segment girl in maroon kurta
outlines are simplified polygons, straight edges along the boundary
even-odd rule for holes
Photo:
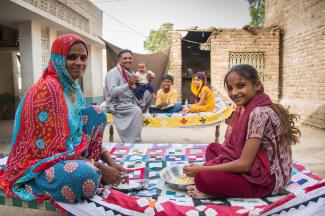
[[[281,193],[290,179],[292,163],[291,145],[297,143],[301,132],[295,127],[294,122],[297,116],[289,113],[282,105],[272,103],[271,99],[265,94],[261,81],[255,68],[249,65],[235,65],[225,76],[224,83],[230,97],[237,106],[232,116],[226,132],[224,144],[215,143],[211,143],[206,150],[206,163],[203,165],[190,165],[184,167],[184,173],[195,178],[195,186],[188,186],[188,194],[194,197],[201,197],[207,195],[235,197],[245,197],[256,198]]]

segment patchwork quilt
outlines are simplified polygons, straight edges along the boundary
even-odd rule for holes
[[[178,191],[171,188],[160,178],[159,173],[164,167],[176,164],[191,163],[203,163],[205,152],[206,144],[109,144],[107,146],[114,159],[120,162],[125,168],[135,170],[129,179],[149,179],[149,185],[143,190],[126,194],[109,188],[99,188],[96,196],[81,203],[77,204],[56,203],[58,207],[66,211],[72,215],[130,215],[134,216],[141,215],[167,215],[171,216],[186,215],[208,216],[223,215],[325,215],[325,181],[321,178],[306,169],[301,165],[294,163],[291,180],[288,185],[286,193],[278,196],[272,196],[259,199],[225,198],[201,199],[191,198],[184,192]]]
[[[218,124],[228,118],[234,110],[234,106],[220,102],[217,106],[219,108],[212,112],[192,113],[183,114],[177,113],[155,114],[148,113],[144,114],[143,125],[145,127],[163,127],[167,128],[178,127],[205,127]],[[107,123],[114,123],[113,116],[111,113],[107,113]]]

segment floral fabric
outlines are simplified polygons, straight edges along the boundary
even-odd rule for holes
[[[268,107],[256,107],[251,113],[249,118],[248,127],[247,138],[261,138],[261,146],[266,154],[268,159],[271,164],[270,168],[271,172],[275,177],[275,186],[272,193],[277,194],[282,192],[285,187],[290,179],[292,166],[292,158],[291,147],[287,145],[280,143],[278,139],[283,129],[280,122],[279,118],[275,112],[271,108],[267,106]]]
[[[36,178],[28,182],[26,182],[25,187],[30,194],[44,194],[56,201],[73,203],[81,200],[85,198],[89,198],[93,196],[99,184],[100,176],[101,176],[99,170],[91,163],[87,161],[81,160],[69,160],[67,161],[61,161],[57,163],[53,166],[49,168],[42,173]]]

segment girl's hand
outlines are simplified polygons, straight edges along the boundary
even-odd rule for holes
[[[204,166],[202,165],[192,164],[190,165],[184,166],[183,170],[184,174],[185,174],[190,177],[195,177],[198,173],[204,169]]]
[[[183,110],[179,113],[184,114],[191,112],[190,111],[190,109],[188,108],[183,108]]]

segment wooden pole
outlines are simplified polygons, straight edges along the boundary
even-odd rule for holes
[[[114,131],[113,124],[110,124],[109,131],[109,142],[113,142]]]

